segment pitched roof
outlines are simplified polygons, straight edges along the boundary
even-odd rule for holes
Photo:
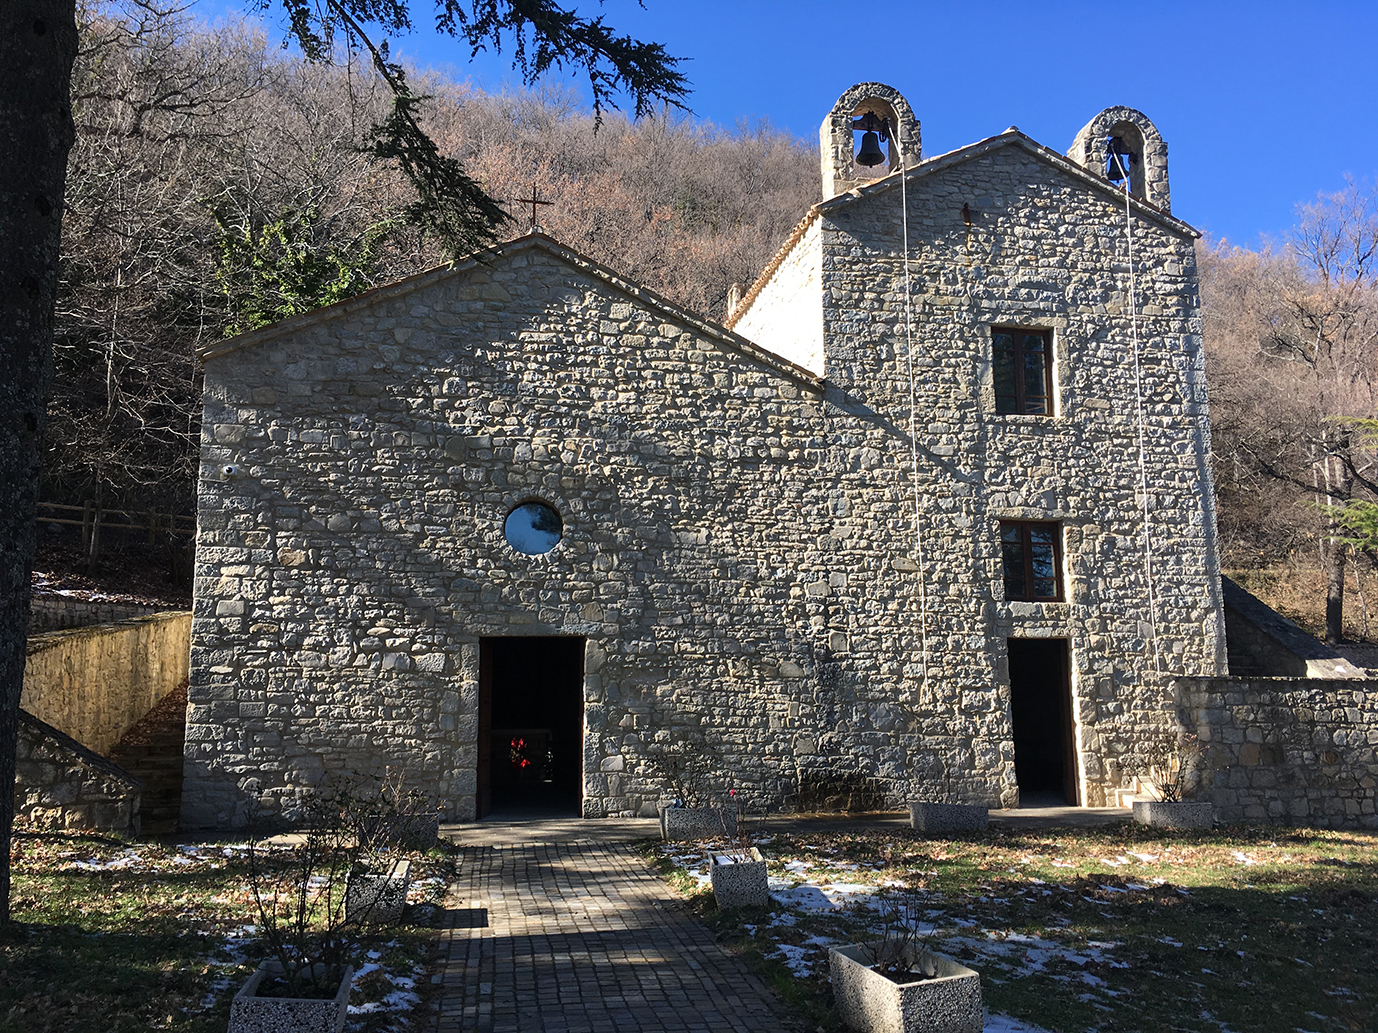
[[[822,380],[817,375],[714,322],[701,317],[536,230],[509,242],[494,245],[467,257],[364,292],[349,298],[198,349],[197,354],[203,362],[246,348],[253,347],[328,322],[367,307],[429,287],[444,280],[530,249],[540,250],[630,296],[671,321],[702,334],[747,359],[768,368],[813,391],[822,392]]]
[[[1005,132],[921,161],[912,168],[891,173],[884,177],[813,205],[796,226],[726,320],[726,327],[734,327],[815,220],[823,214],[898,187],[900,174],[909,183],[1008,146],[1018,146],[1082,181],[1086,185],[1113,197],[1117,203],[1123,203],[1125,192],[1107,180],[1088,171],[1084,167],[1011,127]],[[1130,195],[1130,204],[1137,214],[1148,217],[1172,230],[1195,238],[1202,235],[1189,224],[1146,200]]]

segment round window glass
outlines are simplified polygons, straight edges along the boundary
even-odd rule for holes
[[[563,525],[559,514],[550,506],[540,502],[528,502],[519,506],[510,513],[505,522],[505,535],[510,545],[519,552],[534,555],[547,553],[562,539]]]

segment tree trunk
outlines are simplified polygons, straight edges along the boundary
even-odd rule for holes
[[[74,137],[70,100],[70,75],[77,47],[74,0],[7,0],[0,4],[0,930],[8,924],[10,885],[9,857],[14,809],[14,784],[18,713],[24,671],[42,439],[52,362],[53,320],[67,156]]]
[[[1335,644],[1342,642],[1344,634],[1343,617],[1344,602],[1346,545],[1340,539],[1341,527],[1332,519],[1328,519],[1325,558],[1327,585],[1325,642]],[[1348,464],[1338,459],[1333,462],[1337,469],[1333,478],[1331,474],[1331,457],[1326,458],[1327,502],[1332,506],[1345,504],[1351,497],[1353,490],[1353,476]],[[1348,449],[1350,440],[1346,436],[1341,439],[1341,447]]]
[[[1332,537],[1327,540],[1326,555],[1327,593],[1326,599],[1325,642],[1333,644],[1343,641],[1343,600],[1345,584],[1345,545]]]

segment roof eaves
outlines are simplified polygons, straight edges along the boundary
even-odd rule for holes
[[[326,322],[441,280],[450,274],[467,270],[479,265],[488,264],[491,258],[527,248],[536,241],[538,234],[529,234],[511,241],[486,248],[458,261],[447,263],[366,291],[343,300],[306,313],[288,317],[277,322],[197,349],[197,356],[203,362],[247,347],[251,347]]]
[[[543,238],[542,248],[587,271],[619,290],[670,316],[677,321],[713,339],[753,361],[766,366],[811,390],[821,393],[824,388],[822,379],[807,369],[757,344],[725,327],[702,318],[663,297],[656,292],[624,277],[605,266],[549,238]]]
[[[717,324],[707,321],[651,290],[541,233],[531,232],[513,241],[487,248],[465,259],[416,274],[309,313],[291,317],[270,325],[198,350],[202,362],[282,337],[407,293],[521,250],[532,248],[543,250],[603,281],[618,290],[639,300],[672,319],[713,339],[757,364],[766,366],[801,386],[818,393],[823,391],[823,381],[810,371]]]

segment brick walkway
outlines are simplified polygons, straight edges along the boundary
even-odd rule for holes
[[[632,1033],[643,1030],[682,1033],[782,1030],[771,993],[710,935],[625,842],[581,839],[575,841],[465,846],[458,881],[449,889],[448,926],[442,933],[441,985],[436,1033]]]

